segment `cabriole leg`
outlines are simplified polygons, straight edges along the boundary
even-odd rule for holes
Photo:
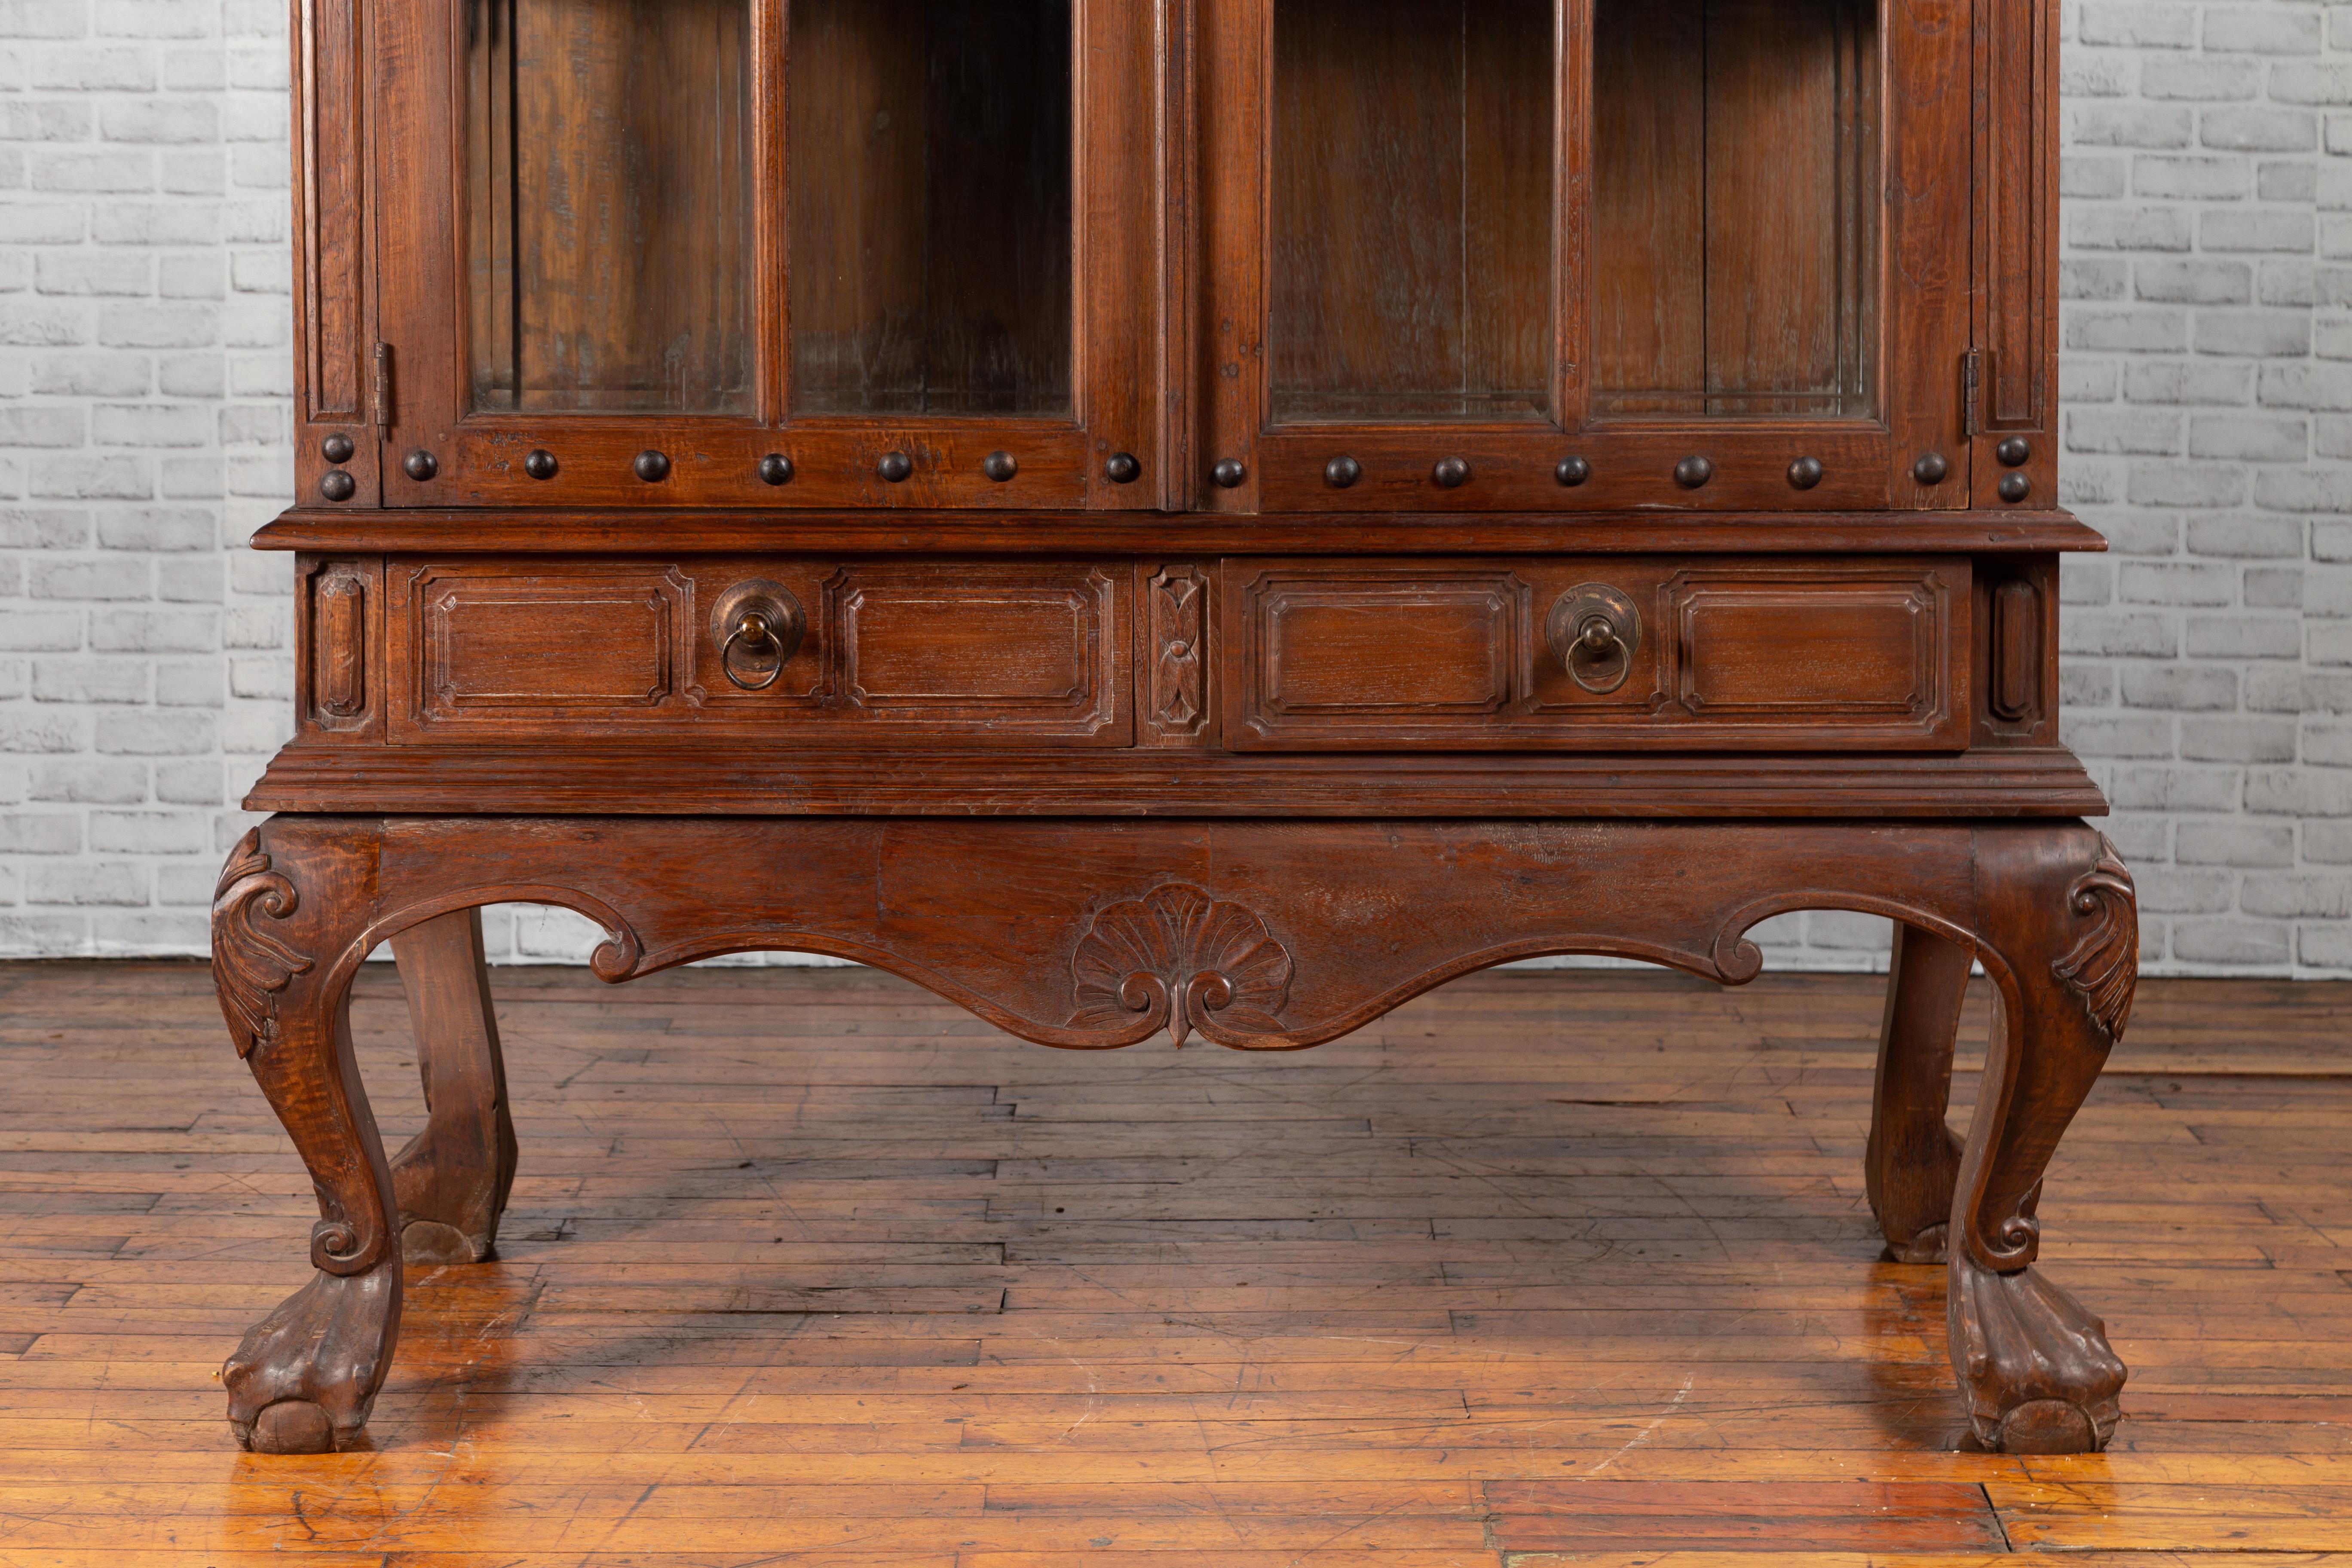
[[[428,1112],[428,1124],[391,1161],[404,1254],[410,1262],[477,1263],[490,1258],[516,1167],[517,1144],[509,1112],[505,1073],[485,962],[479,910],[468,908],[435,918],[395,935],[391,942],[405,988]]]
[[[321,1215],[310,1237],[316,1277],[249,1331],[223,1369],[231,1424],[241,1443],[263,1453],[309,1453],[350,1447],[360,1436],[386,1369],[398,1330],[403,1289],[392,1180],[356,1067],[348,1017],[351,942],[367,911],[357,857],[339,856],[331,840],[306,835],[285,846],[264,829],[247,835],[224,870],[212,916],[215,973],[223,1010],[237,1047],[312,1175]]]
[[[1969,949],[1922,929],[1897,921],[1876,1070],[1872,1120],[1864,1158],[1867,1196],[1895,1262],[1930,1264],[1947,1261],[1947,1233],[1960,1161],[1960,1142],[1946,1124],[1955,1041],[1972,962]]]
[[[1967,1142],[1953,1211],[1948,1313],[1950,1352],[1978,1440],[1990,1449],[2025,1453],[2082,1453],[2102,1449],[2114,1433],[2126,1370],[2109,1346],[2103,1322],[2032,1267],[2038,1249],[2037,1207],[2049,1159],[2127,1022],[2137,973],[2137,910],[2128,875],[2104,837],[2074,829],[1990,828],[1979,834],[1979,883],[1990,903],[1981,915],[1989,971],[1997,958],[2003,968],[1985,1078]]]

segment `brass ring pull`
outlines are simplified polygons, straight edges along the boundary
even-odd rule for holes
[[[775,685],[804,639],[807,623],[799,601],[779,584],[764,580],[750,580],[734,584],[719,596],[709,621],[709,635],[718,647],[719,667],[730,685],[746,691],[763,691]],[[739,673],[735,653],[740,643],[749,658],[769,653],[774,662],[762,679],[752,680]]]
[[[738,641],[747,641],[754,647],[761,644],[781,647],[765,616],[754,612],[745,614],[721,646],[719,657],[721,668],[730,683],[744,690],[763,690],[774,684],[781,675],[785,661],[780,657],[764,679],[754,683],[746,681],[737,675],[731,661],[732,649]]]
[[[1570,589],[1556,601],[1546,621],[1547,640],[1568,676],[1583,690],[1599,696],[1615,692],[1630,679],[1642,637],[1640,614],[1630,596],[1606,584],[1589,582]]]

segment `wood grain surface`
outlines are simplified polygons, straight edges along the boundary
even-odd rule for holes
[[[362,1451],[311,1458],[240,1455],[221,1421],[214,1368],[250,1320],[310,1273],[289,1237],[316,1213],[308,1180],[258,1092],[229,1062],[209,975],[197,964],[58,964],[0,967],[0,1033],[17,1082],[0,1126],[0,1419],[1,1563],[632,1568],[1358,1564],[1983,1565],[2039,1550],[2102,1567],[2352,1563],[2352,1237],[2342,1174],[2352,1003],[2345,986],[2156,981],[2054,1163],[2042,1268],[2100,1308],[2135,1373],[2109,1453],[2061,1458],[1955,1452],[1967,1420],[1945,1364],[1942,1271],[1881,1261],[1862,1165],[1883,981],[1771,975],[1737,992],[1646,973],[1499,973],[1457,983],[1307,1057],[1257,1058],[1202,1047],[1076,1056],[1020,1045],[912,987],[869,971],[692,970],[607,990],[581,970],[495,973],[522,1161],[493,1264],[410,1269],[405,1339]],[[404,1001],[387,963],[360,979],[352,1033],[389,1137],[425,1126]],[[1966,1001],[1956,1100],[1975,1097],[1983,981]]]

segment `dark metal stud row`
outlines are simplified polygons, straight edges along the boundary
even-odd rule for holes
[[[631,469],[641,481],[656,484],[668,477],[673,464],[665,452],[649,448],[635,455]],[[772,487],[791,482],[797,471],[792,458],[782,453],[768,453],[760,459],[755,470],[760,480]],[[1014,454],[1000,449],[990,452],[981,462],[982,471],[992,480],[1002,484],[1017,477],[1020,463]],[[1119,451],[1105,460],[1104,474],[1113,484],[1130,484],[1141,476],[1141,462],[1131,454]],[[878,476],[888,483],[903,482],[913,475],[914,460],[904,451],[893,450],[883,455],[876,466]],[[523,472],[534,480],[551,480],[561,469],[553,453],[542,447],[532,449],[523,459]],[[422,448],[407,453],[402,469],[412,479],[422,483],[438,473],[437,458]],[[330,500],[347,500],[357,487],[350,475],[337,468],[321,479],[321,491]],[[357,450],[350,437],[338,433],[325,437],[320,450],[330,462],[339,465],[349,461]]]
[[[347,501],[357,492],[356,479],[343,468],[356,454],[356,445],[349,435],[337,431],[321,439],[320,453],[332,467],[320,480],[320,492],[329,501]],[[1995,492],[2008,504],[2022,503],[2032,493],[2032,480],[2018,469],[2032,459],[2032,445],[2022,436],[2010,436],[1995,447],[1996,458],[2011,471],[1999,479]],[[1678,461],[1672,472],[1678,486],[1695,490],[1707,484],[1716,471],[1710,458],[1696,453]],[[1360,460],[1344,453],[1327,461],[1323,475],[1329,487],[1345,489],[1360,482],[1364,471]],[[1790,462],[1786,476],[1792,489],[1808,491],[1821,484],[1827,472],[1820,459],[1806,455]],[[1918,484],[1941,485],[1951,473],[1949,461],[1941,452],[1927,452],[1916,458],[1910,472]],[[1433,466],[1432,481],[1445,489],[1460,488],[1474,477],[1470,463],[1460,457],[1446,457]],[[645,483],[661,482],[671,471],[671,459],[658,449],[646,449],[633,458],[632,470]],[[779,452],[761,457],[755,470],[762,483],[780,487],[796,477],[793,459]],[[1128,485],[1140,477],[1141,464],[1133,455],[1120,451],[1105,459],[1104,474],[1113,483]],[[1571,455],[1559,460],[1554,471],[1558,484],[1573,489],[1589,481],[1593,470],[1587,458]],[[982,471],[994,482],[1008,482],[1020,472],[1015,455],[999,448],[982,459]],[[915,470],[911,457],[896,449],[881,456],[876,472],[887,483],[904,482]],[[421,447],[405,455],[401,467],[410,479],[422,483],[438,475],[437,458]],[[523,459],[523,472],[535,480],[551,479],[560,469],[555,455],[542,447],[531,450]],[[1248,470],[1239,459],[1225,458],[1213,465],[1211,478],[1221,488],[1234,489],[1244,482]]]
[[[1672,472],[1676,482],[1685,489],[1697,489],[1709,482],[1716,470],[1711,459],[1700,454],[1681,458]],[[1353,456],[1342,454],[1328,460],[1323,471],[1326,483],[1335,489],[1349,489],[1360,480],[1365,469]],[[1474,476],[1470,463],[1463,458],[1450,457],[1439,460],[1432,468],[1432,480],[1443,489],[1459,489]],[[1787,469],[1788,481],[1796,489],[1808,490],[1819,485],[1827,473],[1822,461],[1808,455],[1795,459]],[[1567,488],[1580,487],[1591,479],[1593,470],[1590,461],[1580,455],[1561,458],[1553,471],[1558,484]],[[1240,461],[1228,458],[1215,465],[1211,477],[1222,487],[1231,489],[1242,483],[1247,473]]]

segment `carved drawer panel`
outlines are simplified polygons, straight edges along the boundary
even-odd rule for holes
[[[1969,711],[1969,565],[1962,558],[1792,559],[1592,557],[1463,561],[1373,560],[1227,561],[1223,567],[1224,742],[1234,749],[1960,749]]]
[[[1130,589],[1126,564],[887,563],[845,566],[824,583],[824,621],[833,633],[825,691],[829,714],[846,724],[904,730],[915,741],[969,736],[1127,744],[1131,731],[1126,603]]]
[[[394,561],[389,573],[393,741],[478,743],[654,732],[673,736],[779,733],[808,745],[895,740],[937,743],[1128,744],[1131,731],[1129,567],[1064,562],[974,563],[754,558],[593,561],[473,558],[444,562]],[[757,636],[726,646],[743,604],[766,615]]]

